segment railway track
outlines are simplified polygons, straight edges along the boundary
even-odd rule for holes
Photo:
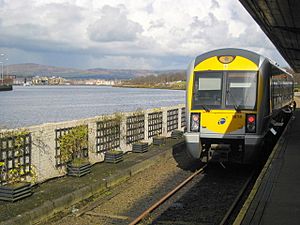
[[[252,167],[239,165],[231,165],[224,168],[222,164],[218,165],[217,163],[213,164],[209,163],[206,167],[196,172],[185,181],[168,194],[147,209],[143,213],[130,223],[130,225],[141,224],[180,224],[184,225],[201,224],[214,224],[225,225],[232,224],[235,218],[251,190],[264,162],[265,162],[281,134],[284,127],[278,131],[280,135],[270,138],[263,148],[265,153],[261,157],[261,161]],[[176,194],[183,188],[190,185],[189,190],[184,193],[181,197],[176,198]],[[204,177],[195,182],[200,173]],[[195,184],[190,184],[193,180]]]
[[[147,217],[152,212],[159,207],[164,203],[177,192],[181,189],[194,178],[198,175],[204,173],[204,168],[207,166],[205,165],[200,169],[195,172],[182,182],[171,191],[169,192],[158,201],[146,210],[139,216],[133,221],[129,224],[131,225],[135,225],[137,224]]]
[[[239,210],[238,210],[243,202],[243,197],[244,199],[247,195],[246,196],[247,191],[250,191],[251,182],[253,182],[255,177],[255,172],[253,172],[249,177],[239,192],[234,200],[226,213],[223,218],[219,225],[223,225],[232,224],[233,221]]]
[[[152,205],[134,220],[129,225],[144,224],[180,224],[184,225],[191,224],[218,224],[222,225],[226,224],[230,224],[230,220],[250,184],[254,177],[253,169],[249,167],[232,166],[224,168],[217,164],[215,164],[206,166],[193,174],[179,185],[154,204]],[[178,198],[176,195],[183,188],[190,185],[189,190]],[[190,184],[193,180],[194,184]]]
[[[93,201],[58,223],[55,221],[51,224],[128,224],[132,225],[137,224],[178,224],[182,225],[203,224],[218,224],[222,225],[229,224],[233,219],[232,215],[236,212],[236,208],[242,198],[244,193],[253,177],[253,168],[237,166],[228,166],[224,169],[220,164],[211,164],[209,163],[193,173],[185,173],[174,183],[178,184],[161,194],[156,196],[150,195],[139,201],[134,210],[126,210],[120,213],[105,210],[107,202],[112,201],[124,192],[124,186],[117,187],[114,192]],[[161,191],[162,187],[158,186],[156,191]],[[145,199],[150,198],[157,200],[151,201]]]
[[[50,224],[128,224],[132,225],[137,224],[180,224],[184,225],[201,224],[218,224],[223,225],[228,224],[232,224],[237,213],[245,198],[245,193],[254,182],[259,169],[243,165],[225,165],[225,169],[220,163],[208,163],[201,168],[194,166],[192,170],[198,169],[193,173],[185,169],[187,165],[191,166],[186,162],[179,166],[180,162],[185,160],[173,159],[167,163],[163,162],[158,166],[142,173],[136,178],[115,188],[115,190],[105,196],[93,200],[75,212],[60,221],[57,220]],[[131,200],[126,197],[131,195],[135,188],[132,182],[139,183],[137,186],[142,185],[135,179],[142,179],[142,182],[147,181],[154,184],[154,180],[147,179],[153,179],[153,175],[160,176],[162,171],[170,168],[170,166],[174,168],[165,174],[169,178],[164,183],[158,184],[146,195],[144,194]],[[124,194],[125,192],[129,192],[122,199],[130,202],[130,207],[126,208],[121,208],[111,211],[112,208],[118,208],[120,203],[119,196]],[[175,158],[185,156],[183,149],[177,149],[173,154]],[[107,205],[113,205],[108,210]]]

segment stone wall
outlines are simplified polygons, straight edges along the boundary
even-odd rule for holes
[[[23,128],[30,132],[31,136],[31,165],[37,178],[37,182],[42,182],[51,178],[62,176],[66,174],[66,170],[64,165],[59,165],[59,148],[57,144],[58,137],[66,130],[79,125],[87,125],[88,129],[88,156],[89,160],[92,164],[104,161],[104,152],[109,149],[115,146],[124,152],[131,151],[131,144],[136,141],[141,139],[151,144],[153,139],[148,134],[155,135],[170,136],[172,130],[184,130],[184,123],[182,123],[182,112],[184,112],[184,105],[176,105],[178,106],[152,109],[137,112],[121,113],[71,121],[54,123],[49,123]],[[111,130],[119,129],[120,132],[112,134],[109,126],[115,127]],[[118,140],[112,140],[108,135],[114,135]],[[106,128],[105,134],[100,130]],[[149,122],[149,114],[152,119]],[[102,126],[98,123],[102,121]],[[2,161],[6,160],[2,157]],[[130,122],[135,123],[130,125]]]

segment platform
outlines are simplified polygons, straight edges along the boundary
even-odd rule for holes
[[[286,225],[300,224],[300,109],[298,108],[294,114],[295,118],[291,121],[283,135],[279,140],[270,156],[268,161],[263,169],[243,207],[235,221],[235,225],[239,224],[246,225],[281,225],[288,224]]]

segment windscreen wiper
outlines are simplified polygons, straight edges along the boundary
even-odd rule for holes
[[[236,101],[232,94],[228,89],[226,92],[228,96],[229,95],[230,95],[233,101],[232,104],[233,102],[234,109],[237,111],[235,112],[240,112],[241,111],[240,106],[241,105],[236,104]]]
[[[210,110],[206,105],[202,104],[200,105],[206,112],[210,112]]]

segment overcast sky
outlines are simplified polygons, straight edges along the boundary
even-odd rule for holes
[[[258,52],[277,61],[282,67],[287,65],[273,45],[252,18],[237,0],[108,0],[0,0],[0,53],[5,53],[9,64],[24,63],[32,63],[79,68],[93,68],[97,67],[106,68],[141,69],[185,69],[192,58],[207,51],[219,48],[230,47],[243,48]]]

